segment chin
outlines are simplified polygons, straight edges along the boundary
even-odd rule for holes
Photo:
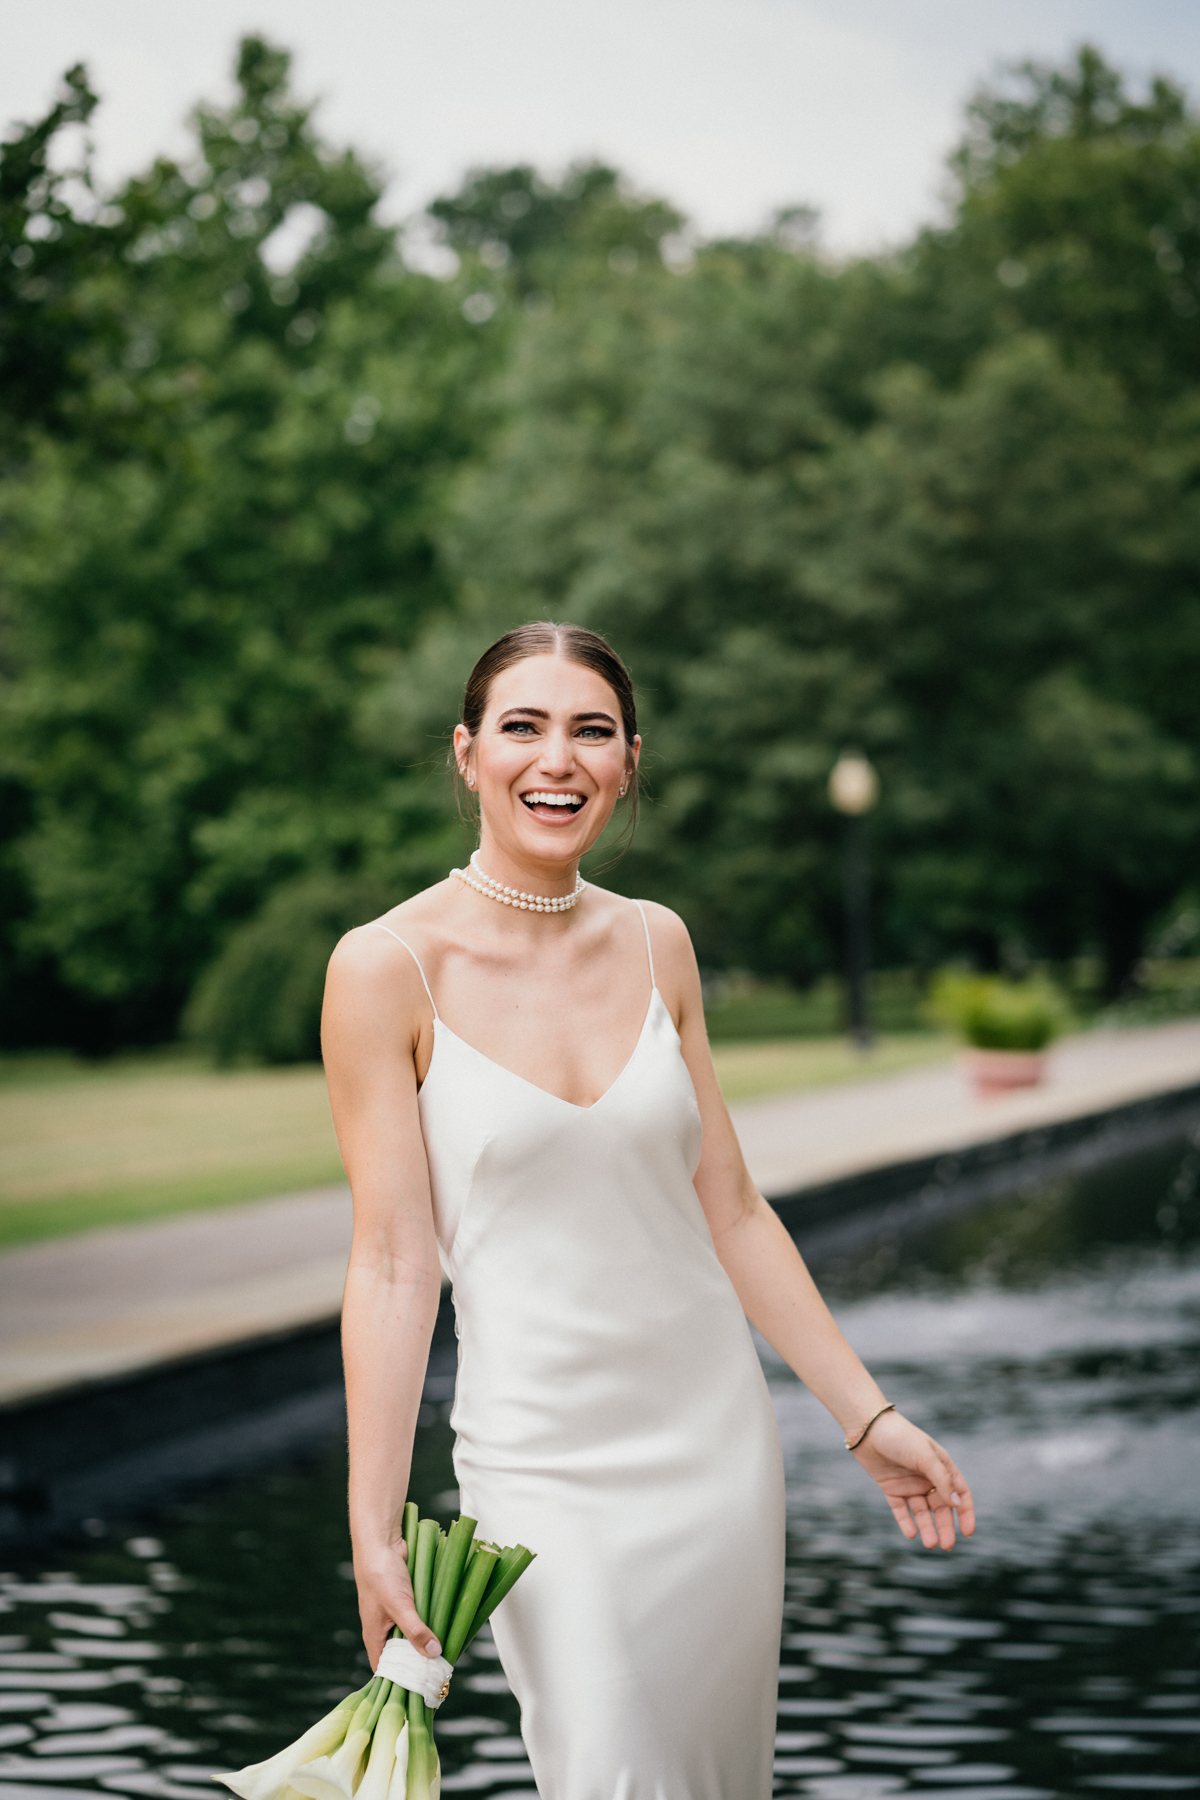
[[[581,855],[590,846],[586,837],[566,829],[548,826],[529,834],[526,841],[540,853],[561,855],[567,857]]]

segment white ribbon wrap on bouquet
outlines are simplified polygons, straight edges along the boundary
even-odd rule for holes
[[[420,1695],[431,1708],[436,1709],[446,1697],[453,1667],[443,1656],[429,1658],[404,1638],[388,1638],[374,1673]]]

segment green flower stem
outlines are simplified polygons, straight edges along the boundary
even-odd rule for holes
[[[370,1712],[365,1724],[365,1728],[369,1733],[373,1733],[379,1718],[385,1707],[392,1691],[393,1683],[385,1678],[376,1678],[379,1683],[379,1688],[373,1700]]]
[[[456,1663],[467,1642],[473,1626],[476,1613],[499,1557],[499,1552],[493,1547],[476,1543],[467,1566],[452,1617],[449,1624],[443,1653],[449,1662]]]
[[[470,1545],[473,1539],[477,1520],[461,1517],[453,1522],[443,1546],[439,1544],[439,1555],[434,1578],[429,1624],[439,1643],[444,1643],[459,1594]]]
[[[490,1615],[511,1590],[515,1583],[535,1559],[535,1554],[522,1545],[504,1548],[500,1555],[482,1602],[477,1611],[466,1642],[470,1643]]]
[[[372,1718],[375,1707],[375,1702],[381,1688],[387,1688],[391,1684],[382,1678],[375,1676],[361,1692],[361,1698],[351,1718],[346,1734],[347,1738],[355,1731],[366,1727],[368,1719]]]
[[[448,1542],[447,1534],[439,1529],[435,1545],[432,1570],[430,1608],[433,1604],[433,1596],[438,1590],[440,1584],[444,1578],[442,1572],[444,1568]],[[431,1624],[431,1614],[424,1622]]]
[[[425,1519],[420,1521],[416,1536],[417,1545],[415,1567],[411,1572],[416,1611],[423,1622],[428,1623],[433,1567],[439,1535],[439,1528],[435,1520]]]
[[[409,1742],[406,1781],[406,1800],[432,1800],[432,1785],[439,1766],[431,1729],[432,1714],[420,1695],[409,1691],[407,1703]],[[410,1544],[415,1540],[416,1550],[410,1569],[416,1610],[423,1623],[428,1623],[434,1570],[439,1544],[444,1538],[435,1520],[414,1520],[415,1532]],[[409,1521],[406,1506],[406,1527]]]
[[[433,1780],[439,1766],[431,1729],[432,1713],[420,1696],[410,1692],[408,1696],[408,1762],[406,1776],[406,1800],[431,1800]]]
[[[415,1502],[406,1502],[403,1511],[403,1537],[407,1552],[407,1564],[410,1582],[414,1573],[416,1541],[419,1522],[419,1509]]]

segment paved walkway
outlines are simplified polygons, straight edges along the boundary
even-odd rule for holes
[[[974,1098],[959,1066],[945,1065],[828,1089],[746,1103],[732,1109],[746,1160],[762,1193],[777,1196],[842,1177],[999,1138],[1028,1129],[1098,1112],[1200,1082],[1200,1019],[1157,1027],[1088,1033],[1059,1043],[1051,1052],[1046,1084],[984,1101]]]
[[[337,1317],[352,1223],[348,1191],[340,1186],[224,1209],[105,1230],[28,1247],[0,1256],[0,1402],[61,1389],[244,1339]],[[1166,1026],[1081,1036],[1056,1047],[1045,1087],[984,1102],[973,1098],[958,1068],[923,1070],[740,1105],[732,1110],[748,1163],[760,1188],[770,1197],[925,1155],[946,1152],[1200,1082],[1200,1020]]]

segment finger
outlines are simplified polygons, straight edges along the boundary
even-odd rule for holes
[[[940,1547],[944,1550],[952,1549],[956,1540],[954,1507],[959,1497],[955,1486],[953,1465],[937,1443],[930,1439],[930,1454],[926,1461],[926,1471],[932,1483],[927,1493],[910,1499],[909,1504],[916,1507],[923,1519],[921,1530],[922,1542],[926,1548]]]
[[[962,1497],[958,1483],[961,1479],[952,1461],[935,1441],[929,1439],[929,1451],[920,1466],[920,1473],[927,1478],[930,1491],[927,1498],[936,1506],[957,1507]]]
[[[437,1657],[441,1652],[440,1643],[426,1624],[421,1620],[411,1596],[403,1595],[395,1609],[395,1621],[405,1638],[429,1657]]]
[[[440,1655],[441,1646],[429,1627],[421,1621],[410,1592],[394,1592],[369,1607],[370,1618],[364,1617],[363,1638],[374,1671],[394,1624],[398,1626],[404,1636],[430,1658]]]
[[[976,1519],[972,1493],[970,1488],[955,1465],[951,1464],[958,1517],[959,1528],[964,1536],[974,1535]]]
[[[929,1438],[928,1447],[935,1460],[931,1466],[936,1474],[938,1487],[949,1498],[952,1491],[957,1497],[959,1493],[958,1484],[962,1478],[959,1470],[945,1448],[936,1440]]]
[[[956,1539],[954,1508],[943,1504],[939,1497],[933,1497],[930,1503],[939,1546],[944,1552],[953,1549]]]
[[[930,1440],[943,1466],[936,1484],[940,1498],[956,1509],[958,1526],[964,1536],[970,1536],[974,1533],[976,1521],[972,1494],[970,1489],[957,1466],[940,1445]]]
[[[917,1534],[916,1527],[909,1513],[907,1505],[903,1499],[889,1497],[888,1502],[898,1526],[904,1536],[911,1541]]]
[[[939,1542],[938,1529],[926,1495],[911,1496],[908,1501],[923,1547],[929,1549],[937,1547]]]

